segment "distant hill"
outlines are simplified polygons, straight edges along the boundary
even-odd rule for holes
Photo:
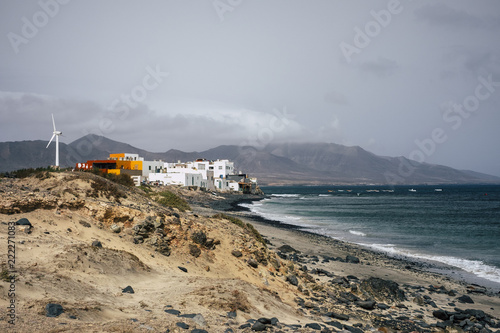
[[[76,163],[94,159],[105,159],[111,153],[125,152],[138,154],[148,160],[162,160],[170,162],[194,160],[198,158],[213,159],[229,159],[234,161],[236,169],[259,178],[260,184],[426,184],[469,183],[500,183],[500,178],[472,171],[463,171],[444,166],[411,161],[403,157],[386,157],[376,155],[356,146],[352,147],[329,143],[295,143],[271,144],[261,149],[231,145],[224,145],[200,152],[185,152],[173,149],[165,152],[155,153],[134,147],[128,144],[93,135],[87,135],[68,144],[60,143],[60,163],[62,167],[72,166]],[[53,164],[54,158],[54,149],[45,149],[47,141],[0,142],[0,172],[12,171],[20,168],[43,167]]]

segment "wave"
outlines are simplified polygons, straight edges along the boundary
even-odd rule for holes
[[[327,194],[320,194],[317,196],[322,197],[328,197],[332,195]]]
[[[376,250],[390,254],[403,255],[410,258],[429,260],[443,263],[447,265],[456,267],[480,277],[493,282],[500,283],[500,269],[496,267],[486,264],[482,261],[478,260],[472,260],[459,258],[448,256],[442,256],[413,253],[395,248],[395,244],[361,244],[367,246],[368,246]]]
[[[299,197],[299,194],[271,194],[271,196],[278,197]]]
[[[354,235],[365,237],[366,235],[366,234],[360,231],[353,230],[349,230],[349,234],[350,233]]]

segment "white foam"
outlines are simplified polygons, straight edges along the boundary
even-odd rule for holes
[[[271,196],[278,197],[299,197],[299,194],[271,194]]]
[[[320,194],[317,196],[322,197],[328,197],[332,195],[327,194]]]
[[[488,265],[481,261],[458,258],[449,256],[436,256],[411,252],[397,249],[394,244],[361,244],[367,246],[368,246],[379,251],[391,254],[403,255],[407,257],[418,259],[422,259],[434,261],[442,263],[462,269],[467,272],[472,273],[477,276],[500,284],[500,269],[493,266]]]
[[[349,234],[350,233],[354,235],[365,237],[366,235],[366,234],[360,231],[353,230],[349,230]]]

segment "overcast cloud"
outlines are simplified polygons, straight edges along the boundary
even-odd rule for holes
[[[464,1],[437,1],[383,0],[354,2],[330,0],[175,0],[127,1],[40,0],[38,1],[0,1],[0,141],[47,140],[52,136],[51,112],[64,136],[60,141],[68,143],[92,132],[151,151],[165,151],[169,149],[202,150],[225,144],[245,144],[262,145],[273,142],[330,142],[360,146],[379,155],[404,156],[427,162],[500,175],[500,156],[498,152],[500,116],[500,2],[494,0]]]

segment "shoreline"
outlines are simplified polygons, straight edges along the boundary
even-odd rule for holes
[[[257,231],[266,230],[261,233],[265,236],[275,238],[276,232],[268,228],[275,228],[279,230],[285,230],[301,238],[312,239],[316,242],[323,243],[337,249],[341,248],[345,253],[360,253],[369,254],[369,257],[376,257],[380,261],[391,261],[390,265],[399,270],[412,270],[423,273],[440,276],[446,279],[450,279],[466,287],[479,287],[484,288],[489,295],[500,297],[500,283],[480,277],[459,267],[454,266],[434,260],[422,258],[415,258],[400,254],[391,255],[391,254],[358,244],[336,239],[328,236],[305,230],[298,226],[266,218],[254,213],[248,208],[240,206],[240,204],[249,203],[262,200],[268,196],[252,196],[243,198],[239,196],[230,195],[226,195],[225,200],[219,201],[214,205],[210,204],[211,209],[215,211],[221,211],[234,216],[245,219],[256,225]],[[314,253],[310,252],[311,255],[323,255],[329,258],[328,254]]]

